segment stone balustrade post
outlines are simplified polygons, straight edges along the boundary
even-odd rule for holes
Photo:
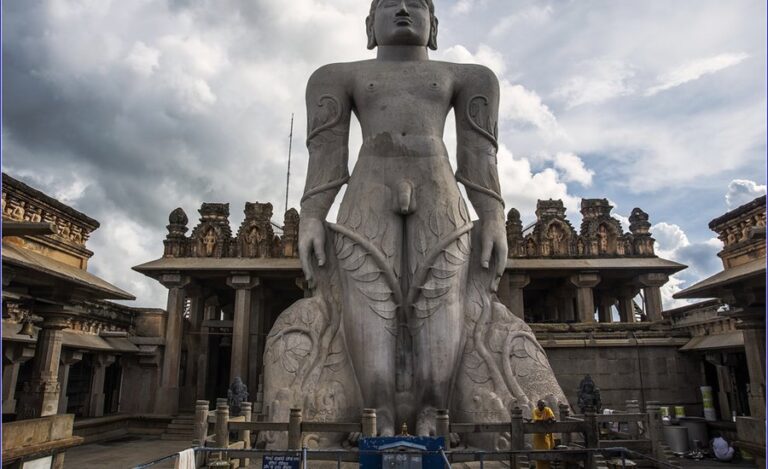
[[[184,289],[190,282],[189,278],[178,273],[164,273],[159,280],[164,286],[169,289],[167,303],[167,317],[165,335],[165,341],[160,381],[157,392],[155,407],[156,413],[166,415],[174,415],[178,413],[179,396],[179,381],[185,295]]]
[[[58,379],[60,386],[60,391],[58,409],[58,414],[67,414],[68,401],[67,392],[70,367],[82,360],[83,356],[82,352],[71,350],[65,350],[61,352]]]
[[[595,410],[592,406],[585,409],[584,417],[585,431],[585,446],[588,448],[597,448],[599,440],[599,430],[596,418]]]
[[[215,436],[216,446],[219,448],[228,448],[229,444],[229,431],[228,427],[229,417],[229,406],[225,404],[218,404],[216,411]]]
[[[566,404],[560,403],[558,404],[559,410],[559,416],[561,422],[568,422],[570,415],[570,407]],[[561,440],[563,445],[569,445],[571,442],[571,432],[563,432],[561,435]]]
[[[583,272],[570,276],[569,281],[576,287],[577,295],[577,313],[579,322],[586,323],[595,322],[594,316],[595,310],[593,288],[598,285],[601,279],[597,273],[589,272]]]
[[[44,317],[42,327],[39,331],[33,361],[33,369],[31,379],[24,385],[24,392],[19,398],[19,408],[17,412],[17,419],[37,418],[56,414],[58,410],[60,386],[58,379],[58,374],[63,336],[63,329],[68,327],[70,315],[65,313],[60,305],[36,309],[36,313]]]
[[[235,298],[231,353],[229,383],[233,382],[236,377],[240,377],[244,383],[249,383],[248,376],[248,365],[250,338],[250,325],[252,298],[252,289],[261,283],[258,278],[246,273],[240,273],[229,276],[226,284],[235,290]]]
[[[18,343],[8,342],[4,343],[3,358],[2,394],[3,398],[2,410],[3,414],[14,414],[16,411],[16,402],[15,395],[18,379],[19,369],[23,363],[33,358],[35,353],[35,349]]]
[[[377,434],[377,417],[375,408],[364,408],[363,411],[361,421],[361,431],[363,437],[375,437]]]
[[[525,449],[525,437],[523,425],[522,411],[523,410],[516,406],[510,412],[511,417],[510,428],[510,450],[516,451]]]
[[[208,430],[209,426],[208,422],[209,406],[209,401],[205,400],[196,400],[195,413],[194,436],[193,444],[197,446],[204,447],[208,436]]]
[[[445,449],[450,449],[450,425],[449,414],[448,409],[438,409],[436,417],[436,430],[435,432],[438,437],[443,437],[445,441]]]
[[[634,414],[640,413],[640,408],[638,400],[626,400],[625,408],[627,413]],[[628,432],[632,439],[639,439],[639,426],[637,421],[629,421],[628,424]]]
[[[646,409],[648,416],[648,427],[647,431],[648,437],[651,441],[652,449],[652,455],[658,459],[662,459],[663,455],[663,450],[660,444],[664,441],[663,428],[663,424],[661,416],[660,405],[659,401],[646,401]]]
[[[662,319],[661,313],[663,308],[660,291],[660,287],[667,283],[669,279],[668,275],[663,273],[648,273],[637,276],[637,282],[643,289],[645,301],[645,311],[649,321],[658,321]]]
[[[245,422],[252,422],[252,402],[242,402],[240,408],[241,406],[241,414],[244,418]],[[251,430],[241,430],[239,433],[239,440],[244,441],[244,449],[251,449]],[[245,467],[250,465],[250,458],[240,458],[240,467]]]
[[[288,440],[288,450],[301,450],[302,434],[301,428],[302,420],[302,408],[291,408],[289,417]]]

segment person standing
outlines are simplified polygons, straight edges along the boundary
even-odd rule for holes
[[[532,414],[534,422],[541,422],[543,423],[555,421],[555,416],[551,408],[548,407],[543,400],[538,400],[537,407],[533,410]],[[549,450],[554,448],[554,437],[552,433],[535,433],[533,437],[533,447],[537,450]],[[536,460],[536,469],[550,469],[550,461],[542,461]]]

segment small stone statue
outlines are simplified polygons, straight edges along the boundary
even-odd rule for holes
[[[241,414],[241,404],[247,401],[249,395],[247,387],[242,381],[239,376],[234,378],[234,380],[227,392],[227,399],[231,415],[235,416]]]
[[[582,414],[589,408],[593,409],[597,414],[601,409],[601,404],[600,391],[588,373],[580,382],[577,395],[578,399],[578,405]]]

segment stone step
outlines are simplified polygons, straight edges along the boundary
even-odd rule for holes
[[[160,436],[161,441],[162,440],[166,440],[185,441],[192,441],[193,439],[192,433],[188,435],[184,434],[171,434],[165,433]]]
[[[193,431],[195,425],[191,424],[184,423],[170,422],[172,423],[168,424],[166,428],[170,429],[173,428],[182,429],[186,429],[192,431]]]

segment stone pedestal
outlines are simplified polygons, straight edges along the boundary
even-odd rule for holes
[[[2,414],[12,414],[16,412],[16,402],[15,395],[20,365],[34,357],[34,348],[25,346],[22,344],[9,342],[4,346],[3,365],[2,391],[3,395]]]
[[[233,381],[235,377],[240,377],[244,382],[248,382],[248,365],[250,334],[250,321],[252,301],[252,289],[259,284],[259,278],[247,274],[238,274],[230,276],[227,280],[227,285],[236,290],[235,299],[232,344],[229,382]]]
[[[163,274],[160,280],[163,285],[169,288],[167,304],[167,318],[165,334],[165,343],[161,373],[160,383],[155,404],[156,413],[164,415],[174,415],[178,412],[179,394],[179,379],[183,317],[185,294],[184,288],[189,284],[189,278],[178,274]]]
[[[89,395],[89,411],[88,415],[91,417],[99,417],[104,415],[104,401],[105,397],[104,390],[104,382],[107,367],[115,361],[115,355],[98,354],[93,357],[92,364],[92,370],[91,385]]]
[[[669,279],[668,274],[658,273],[647,273],[639,276],[637,280],[643,290],[645,301],[645,311],[649,321],[658,321],[662,319],[661,313],[663,308],[660,290],[660,287],[667,283]]]
[[[60,392],[58,408],[58,414],[66,414],[68,405],[67,389],[70,369],[71,365],[81,361],[83,357],[82,352],[69,350],[65,350],[61,354],[58,378],[60,385]]]
[[[568,279],[577,289],[577,307],[578,321],[586,323],[595,322],[594,316],[595,310],[593,288],[600,283],[600,276],[596,273],[583,272],[572,276]]]
[[[24,384],[24,391],[20,398],[19,407],[17,414],[19,419],[35,418],[57,414],[60,386],[58,380],[58,373],[63,335],[61,331],[69,325],[69,317],[60,306],[51,308],[39,308],[34,312],[44,317],[44,321],[38,335],[33,362],[33,368],[31,380]]]

